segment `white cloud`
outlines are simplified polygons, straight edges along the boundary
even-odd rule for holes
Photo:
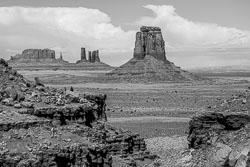
[[[126,51],[132,50],[134,42],[134,36],[135,32],[131,31],[126,32],[120,27],[115,26],[111,24],[111,18],[106,14],[96,9],[90,9],[81,7],[77,8],[56,7],[56,8],[49,7],[45,8],[17,7],[0,7],[0,44],[6,52],[7,58],[14,53],[7,50],[18,50],[22,51],[27,48],[55,48],[59,49],[58,52],[62,51],[67,55],[66,59],[72,61],[79,59],[80,55],[80,47],[86,47],[87,50],[100,49],[101,54],[103,50],[107,54],[111,51],[128,50]]]
[[[62,52],[66,60],[73,62],[80,58],[80,47],[86,47],[87,50],[100,49],[101,59],[113,65],[120,65],[131,58],[134,46],[135,35],[136,31],[125,31],[119,26],[114,26],[111,21],[111,17],[97,9],[90,9],[81,7],[77,8],[55,7],[34,8],[30,7],[0,7],[0,57],[7,58],[28,48],[47,48],[56,49],[57,55]],[[163,5],[159,6],[153,5],[146,5],[144,7],[154,12],[154,16],[150,17],[143,17],[135,23],[140,26],[145,25],[157,26],[161,27],[166,44],[167,54],[167,58],[173,61],[178,65],[182,66],[206,66],[206,64],[227,64],[236,62],[241,63],[250,63],[246,56],[250,53],[249,49],[245,51],[237,48],[250,48],[250,31],[245,31],[234,28],[223,27],[212,23],[201,23],[191,21],[177,14],[174,7]]]
[[[144,17],[137,21],[136,24],[143,25],[147,25],[158,26],[162,28],[163,34],[165,37],[166,42],[170,45],[175,48],[195,48],[200,47],[198,48],[217,47],[230,47],[234,46],[241,47],[248,47],[250,43],[250,31],[244,31],[234,28],[222,27],[216,24],[210,23],[204,23],[194,22],[186,19],[178,15],[175,10],[173,6],[162,5],[158,6],[154,5],[146,5],[144,7],[153,11],[155,17]]]

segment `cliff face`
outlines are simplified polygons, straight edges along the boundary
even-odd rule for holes
[[[154,57],[159,60],[166,61],[165,50],[165,43],[162,36],[161,29],[158,27],[148,27],[142,26],[139,33],[138,31],[136,34],[136,38],[134,52],[134,58],[139,59],[144,59],[146,55],[150,55]]]

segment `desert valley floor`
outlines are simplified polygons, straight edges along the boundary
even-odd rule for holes
[[[150,151],[162,154],[166,157],[164,164],[171,165],[167,163],[173,163],[173,159],[178,159],[178,156],[187,146],[186,134],[188,129],[188,124],[191,116],[202,111],[207,110],[212,106],[223,99],[227,99],[240,92],[244,92],[248,89],[249,83],[247,82],[250,78],[244,77],[244,81],[242,78],[236,76],[224,77],[213,77],[214,82],[182,83],[149,83],[145,84],[141,83],[100,83],[100,76],[104,75],[105,71],[59,71],[20,71],[21,74],[31,80],[35,77],[39,77],[43,83],[49,86],[56,87],[64,87],[68,88],[72,86],[76,90],[83,92],[97,92],[107,94],[106,108],[107,110],[108,121],[117,127],[139,133],[142,137],[146,138],[147,146]]]
[[[162,136],[185,135],[185,131],[188,126],[189,118],[196,113],[207,109],[221,100],[229,98],[233,95],[246,90],[250,84],[245,81],[250,80],[250,78],[245,77],[243,81],[241,77],[214,77],[214,83],[206,83],[202,82],[198,83],[149,83],[145,84],[141,83],[98,83],[98,77],[104,74],[107,71],[65,71],[60,70],[56,71],[19,71],[22,75],[31,80],[38,76],[46,85],[54,87],[63,87],[70,88],[71,86],[76,90],[83,92],[95,92],[107,94],[107,98],[106,105],[108,120],[115,125],[119,127],[134,131],[147,138]]]

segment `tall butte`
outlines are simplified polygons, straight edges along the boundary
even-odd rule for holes
[[[181,69],[181,68],[176,66],[171,62],[167,60],[165,50],[165,42],[164,42],[161,30],[159,27],[154,27],[142,26],[139,32],[136,33],[136,38],[134,51],[133,58],[118,68],[107,74],[109,76],[113,76],[114,78],[118,78],[123,81],[129,81],[134,82],[141,81],[145,82],[150,81],[172,81],[176,82],[185,81],[192,81],[203,80],[203,78],[199,77]]]

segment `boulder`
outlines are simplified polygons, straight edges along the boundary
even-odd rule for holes
[[[228,160],[229,167],[235,167],[237,163],[239,165],[240,163],[237,162],[240,162],[241,161],[241,164],[243,163],[245,159],[244,157],[247,157],[249,152],[250,152],[250,142],[246,142],[248,143],[244,143],[239,145],[235,148],[232,151],[229,156],[229,162]],[[240,158],[241,160],[239,160]]]
[[[250,164],[248,163],[247,163],[249,158],[248,155],[240,155],[239,159],[237,161],[236,165],[233,167],[248,167]]]
[[[210,156],[208,161],[208,165],[206,166],[213,167],[224,167],[227,161],[228,161],[229,153],[231,152],[231,148],[230,147],[226,145],[221,143],[217,143],[216,147],[213,150]]]
[[[33,108],[33,103],[29,102],[22,102],[21,105],[22,106],[26,108]]]
[[[35,77],[34,80],[35,78],[35,85],[38,86],[44,86],[41,81],[39,77]]]
[[[19,103],[13,105],[15,106],[13,107],[18,108],[22,108],[21,104]]]
[[[13,98],[11,99],[16,100],[18,96],[17,90],[13,87],[7,87],[4,91],[5,94],[7,98]]]

